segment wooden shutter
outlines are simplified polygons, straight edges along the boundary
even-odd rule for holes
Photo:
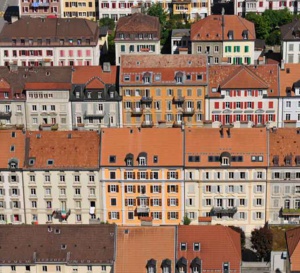
[[[111,212],[108,213],[108,218],[111,219]]]
[[[117,212],[117,219],[120,219],[120,214],[121,213]]]
[[[169,220],[170,218],[170,212],[168,212],[167,217]]]
[[[149,179],[149,175],[147,171],[146,174],[146,179]]]
[[[150,172],[150,179],[153,179],[153,174],[154,173]]]
[[[179,214],[180,213],[176,212],[176,219],[179,219]]]
[[[170,185],[168,185],[167,192],[170,193]]]
[[[133,193],[137,192],[136,191],[136,186],[133,186]]]
[[[150,189],[150,193],[153,193],[153,186],[151,184]]]
[[[124,172],[124,179],[127,179],[127,172]]]
[[[170,172],[167,172],[167,179],[170,179]]]
[[[153,199],[150,200],[150,205],[153,206]]]
[[[125,199],[125,206],[128,206],[128,199]]]
[[[178,179],[179,175],[177,171],[176,174],[176,179]]]
[[[119,187],[120,186],[116,185],[116,192],[119,192]]]
[[[179,204],[179,201],[177,197],[176,199],[176,206],[180,205]]]
[[[167,206],[170,206],[170,199],[168,197],[167,202]]]
[[[178,185],[176,185],[175,187],[176,189],[177,194],[178,192]]]
[[[135,198],[133,202],[134,206],[136,206],[136,200]]]
[[[135,179],[135,172],[133,172],[133,179]]]
[[[159,206],[162,206],[162,199],[159,199]]]
[[[125,186],[125,193],[127,193],[127,186]]]
[[[159,212],[159,219],[162,219],[162,212]]]
[[[142,192],[141,191],[141,187],[139,185],[138,187],[138,193]]]
[[[137,175],[137,179],[140,179],[140,172],[138,172]]]
[[[163,186],[159,186],[159,193],[161,193],[162,187]]]

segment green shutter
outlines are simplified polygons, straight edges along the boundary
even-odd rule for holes
[[[237,46],[237,52],[240,52],[240,46]]]
[[[233,64],[236,64],[236,58],[233,58]]]
[[[242,64],[242,58],[238,58],[238,63],[241,64]]]
[[[229,47],[225,46],[225,53],[228,52],[228,48]]]
[[[249,52],[249,46],[245,46],[245,52]]]
[[[231,52],[231,46],[227,47],[229,48],[229,52]]]
[[[251,64],[251,58],[249,58],[251,57],[247,58],[247,63],[248,65]]]
[[[236,52],[236,46],[234,46],[234,52]]]

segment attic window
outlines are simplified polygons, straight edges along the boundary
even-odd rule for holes
[[[285,165],[287,166],[291,165],[292,161],[292,157],[293,156],[289,155],[285,157]]]
[[[156,154],[153,158],[153,163],[158,163],[158,156]]]
[[[295,158],[296,165],[300,165],[300,155],[297,155]]]
[[[12,152],[16,151],[15,150],[15,146],[13,145],[11,145],[10,150]]]
[[[124,75],[124,81],[130,81],[130,76],[128,75]]]
[[[60,234],[60,229],[59,228],[55,228],[54,230],[54,234]]]
[[[133,166],[133,154],[130,153],[126,155],[125,160],[126,166]]]
[[[189,73],[187,76],[186,74],[186,79],[189,80],[191,80],[191,75]]]
[[[9,163],[9,167],[12,169],[14,169],[18,167],[18,164],[16,160],[10,160]]]
[[[67,249],[67,245],[66,244],[62,244],[61,247],[61,249]]]
[[[35,160],[36,159],[31,159],[33,158],[29,159],[28,164],[32,166],[33,164],[34,166]]]
[[[186,251],[187,249],[187,243],[180,243],[180,250],[182,251]]]
[[[147,164],[147,153],[143,152],[141,152],[138,156],[139,167],[140,166],[146,166]]]
[[[50,159],[47,160],[47,165],[53,165],[54,164],[54,160]]]
[[[116,156],[115,155],[111,155],[110,157],[109,155],[109,163],[116,163]]]
[[[221,159],[221,165],[224,166],[229,166],[231,162],[231,157],[230,153],[226,152],[224,152],[220,155]]]
[[[180,84],[183,83],[183,73],[181,72],[177,72],[175,76],[176,83]]]
[[[158,74],[156,75],[155,76],[155,81],[160,81],[161,80],[161,76],[162,75]]]
[[[147,83],[145,84],[151,83],[151,74],[148,72],[144,74],[143,77],[143,83]]]
[[[279,156],[277,155],[276,154],[273,158],[273,163],[274,165],[278,165],[279,163]]]
[[[232,162],[243,162],[243,156],[232,156]]]
[[[244,40],[247,40],[248,38],[248,30],[244,30],[242,34]]]
[[[228,33],[228,38],[229,40],[233,40],[234,36],[233,37],[233,32],[231,29]]]
[[[14,138],[16,137],[16,133],[14,132],[12,132],[11,137]]]
[[[200,251],[200,243],[194,243],[193,246],[194,251]]]
[[[217,88],[212,88],[212,92],[214,93],[217,92]]]
[[[200,156],[188,156],[188,162],[200,162]]]
[[[197,80],[202,80],[203,79],[203,75],[202,74],[198,74],[197,76]]]

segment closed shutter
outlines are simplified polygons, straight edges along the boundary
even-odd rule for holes
[[[159,206],[162,206],[162,199],[159,199]]]
[[[125,186],[125,193],[127,193],[127,186]]]
[[[116,192],[119,192],[119,186],[117,184],[116,188]]]
[[[111,212],[108,213],[108,218],[111,219]]]
[[[170,199],[168,197],[167,202],[167,206],[170,206]]]
[[[175,187],[176,191],[177,194],[179,190],[178,185],[177,184]]]
[[[133,186],[133,193],[137,192],[136,191],[136,186]]]
[[[161,193],[162,187],[163,186],[159,186],[159,193]]]
[[[120,219],[120,214],[121,213],[117,212],[117,219]]]
[[[170,212],[168,212],[167,215],[167,219],[170,219]]]

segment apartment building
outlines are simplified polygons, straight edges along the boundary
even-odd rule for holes
[[[281,1],[270,1],[264,0],[258,1],[250,0],[244,1],[246,0],[235,0],[234,3],[234,14],[236,15],[245,17],[247,13],[253,12],[257,14],[262,14],[264,11],[269,10],[281,10],[288,9],[292,14],[296,14],[299,13],[300,9],[299,3],[296,1],[291,0]]]
[[[209,64],[219,64],[223,63],[234,64],[254,64],[254,59],[255,41],[256,37],[254,24],[247,20],[236,15],[211,15],[192,24],[191,29],[191,46],[192,54],[207,54]]]
[[[172,0],[172,11],[174,15],[181,15],[183,19],[190,20],[188,21],[193,21],[201,19],[203,19],[212,13],[210,11],[211,4],[211,0],[206,1],[202,1],[196,0],[192,1],[184,0]]]
[[[183,134],[181,129],[157,128],[148,129],[140,128],[110,128],[101,130],[101,151],[100,172],[102,204],[101,219],[110,223],[115,223],[119,225],[140,225],[143,220],[152,222],[153,225],[162,225],[160,224],[176,225],[182,222],[184,216],[183,212],[184,206],[184,196],[183,151]]]
[[[300,80],[299,74],[300,68],[300,64],[291,64],[293,63],[284,64],[282,61],[280,72],[280,89],[279,108],[278,127],[300,127],[300,84],[299,80]]]
[[[99,47],[99,28],[96,22],[75,18],[71,19],[51,18],[35,18],[25,17],[11,24],[7,23],[4,26],[0,34],[0,66],[6,66],[13,64],[20,66],[73,66],[77,65],[82,66],[99,65],[100,52]]]
[[[72,91],[70,95],[70,100],[72,108],[72,121],[73,129],[82,130],[98,130],[103,127],[122,127],[122,113],[121,109],[122,105],[122,98],[119,94],[117,87],[117,71],[116,66],[110,66],[110,63],[104,63],[102,67],[98,66],[88,67],[77,67],[73,69],[72,83]]]
[[[0,238],[1,242],[0,255],[0,262],[2,273],[17,272],[23,273],[28,272],[35,272],[39,273],[46,272],[63,272],[68,273],[77,272],[81,273],[88,272],[96,272],[107,273],[114,272],[116,229],[115,225],[31,225],[7,226],[0,226]]]
[[[61,1],[63,0],[36,0],[32,1],[28,0],[19,0],[19,9],[20,17],[28,16],[33,17],[37,17],[44,18],[49,16],[50,17],[61,17]]]
[[[70,82],[72,77],[72,72],[71,67],[63,67],[55,68],[51,67],[44,69],[39,69],[31,67],[29,73],[35,73],[44,78],[48,77],[47,82],[36,82],[27,82],[24,84],[24,88],[26,95],[26,128],[33,131],[40,130],[72,130],[71,113],[71,104],[69,100],[69,96],[71,88]]]
[[[25,145],[25,136],[21,130],[0,130],[0,147],[2,154],[0,161],[0,225],[8,223],[17,224],[26,223],[26,218],[24,214],[24,206],[25,208],[24,200],[23,183],[22,168],[24,163]]]
[[[202,126],[203,124],[205,109],[205,98],[208,76],[207,77],[206,55],[155,55],[151,56],[147,55],[124,55],[121,60],[120,77],[120,91],[123,96],[123,126],[150,127],[181,127],[183,123],[188,126]]]
[[[133,54],[140,54],[152,56],[152,55],[160,53],[160,25],[158,17],[151,16],[140,13],[135,13],[130,16],[122,17],[118,22],[116,27],[115,36],[115,43],[116,65],[120,65],[122,55]]]
[[[208,98],[206,98],[206,119],[211,121],[214,127],[218,127],[221,125],[233,125],[234,127],[273,126],[277,126],[278,118],[278,110],[279,84],[278,80],[279,74],[279,70],[278,65],[267,64],[267,65],[252,66],[222,65],[213,65],[209,67],[209,85]]]
[[[95,21],[98,19],[98,15],[97,8],[98,10],[97,1],[95,0],[90,0],[86,1],[80,0],[60,0],[61,2],[61,17],[66,18],[78,18],[87,19]]]
[[[194,224],[198,223],[198,217],[208,216],[212,218],[212,224],[231,225],[238,226],[244,230],[246,234],[250,234],[253,229],[264,225],[265,221],[266,199],[266,171],[268,159],[267,149],[266,132],[265,128],[240,129],[226,128],[221,129],[199,128],[192,129],[192,128],[185,129],[185,211]]]
[[[191,52],[190,32],[190,29],[174,29],[172,30],[171,41],[171,54],[190,54]]]
[[[300,56],[299,52],[300,46],[300,21],[298,20],[294,20],[294,21],[288,24],[281,26],[280,30],[281,34],[281,52],[282,60],[286,63],[300,63]],[[299,7],[299,12],[300,10],[300,5]]]
[[[42,132],[27,132],[26,139],[26,143],[27,147],[25,156],[26,160],[23,172],[25,203],[26,223],[36,223],[40,224],[51,223],[85,224],[94,223],[100,223],[100,214],[99,163],[99,135],[95,132],[78,132],[74,131],[54,132],[40,131]]]
[[[281,128],[277,129],[275,128],[269,131],[269,144],[270,148],[269,157],[268,182],[268,209],[267,207],[268,215],[266,220],[270,223],[279,224],[299,224],[300,208],[300,150],[297,145],[297,141],[300,133],[299,129],[293,128]]]

